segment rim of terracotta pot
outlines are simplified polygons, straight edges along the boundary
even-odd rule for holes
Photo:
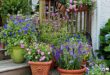
[[[66,70],[59,67],[57,69],[58,71],[64,73],[69,73],[67,72],[72,73],[81,73],[86,72],[86,70],[87,68],[83,66],[82,69],[76,70]]]
[[[45,62],[37,62],[29,61],[28,64],[37,65],[48,65],[52,63],[52,60]]]

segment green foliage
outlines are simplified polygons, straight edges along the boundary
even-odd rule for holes
[[[8,19],[7,25],[6,23],[0,33],[0,40],[6,44],[6,48],[9,52],[9,54],[12,49],[11,48],[15,46],[19,46],[22,45],[23,47],[23,44],[26,48],[29,44],[30,46],[30,43],[37,40],[37,35],[35,27],[30,18],[31,17],[27,17],[27,18],[24,16],[10,16],[9,21]]]
[[[104,56],[104,58],[106,59],[105,63],[106,61],[107,65],[109,65],[110,67],[110,63],[108,63],[107,64],[107,59],[109,62],[110,56],[110,18],[103,28],[101,28],[100,33],[100,47],[98,51],[97,49],[98,55],[99,57]]]
[[[31,9],[31,7],[29,3],[29,0],[2,0],[2,5],[1,3],[0,11],[2,15],[13,14],[17,14],[19,12],[23,14],[24,14],[28,13]]]
[[[65,41],[68,36],[67,32],[67,28],[66,25],[62,26],[58,29],[56,30],[54,26],[51,24],[44,24],[40,25],[38,29],[40,33],[39,37],[39,41],[51,44],[57,46],[62,43],[65,42]]]
[[[38,44],[34,43],[34,44],[29,46],[27,50],[27,52],[25,56],[25,57],[27,60],[28,61],[35,61],[33,62],[40,61],[41,62],[48,61],[52,60],[52,56],[51,52],[50,47],[48,44],[42,43]]]

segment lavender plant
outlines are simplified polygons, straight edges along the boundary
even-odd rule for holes
[[[30,17],[20,16],[10,16],[10,17],[7,22],[3,27],[3,28],[0,33],[0,40],[6,44],[6,48],[9,53],[9,55],[12,49],[11,48],[15,46],[21,46],[21,48],[28,47],[26,46],[30,45],[30,43],[37,40],[37,35],[36,31],[35,26],[32,22]]]
[[[67,70],[80,69],[84,60],[88,60],[90,56],[91,50],[92,49],[91,45],[89,45],[87,41],[85,36],[82,34],[74,34],[74,36],[68,39],[67,42],[66,42],[63,44],[58,48],[56,48],[53,46],[51,47],[55,50],[53,50],[53,54],[55,57],[57,63],[60,68],[67,69]]]

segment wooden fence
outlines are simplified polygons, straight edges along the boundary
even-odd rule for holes
[[[55,4],[51,4],[54,2],[48,1],[47,5],[48,7],[48,14],[47,15],[48,19],[52,19],[51,12],[57,12],[61,14],[58,16],[59,18],[67,16],[67,14],[68,14],[68,18],[70,19],[67,19],[68,27],[68,31],[72,33],[81,32],[83,31],[91,33],[91,19],[92,21],[91,16],[91,11],[88,6],[85,5],[77,9],[79,10],[76,12],[72,11],[69,13],[66,13],[66,9],[65,6],[58,2],[57,1],[54,7],[53,5]],[[56,19],[59,20],[61,19]]]

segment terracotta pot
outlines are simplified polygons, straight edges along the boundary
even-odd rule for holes
[[[52,61],[46,62],[35,62],[29,61],[28,63],[30,66],[32,71],[32,75],[48,75],[49,73],[50,68],[52,63]]]
[[[86,67],[82,67],[82,69],[76,70],[68,70],[62,69],[58,67],[57,71],[58,70],[60,74],[61,75],[84,75],[84,74],[86,71]]]
[[[0,49],[4,49],[4,44],[2,43],[0,43]]]

